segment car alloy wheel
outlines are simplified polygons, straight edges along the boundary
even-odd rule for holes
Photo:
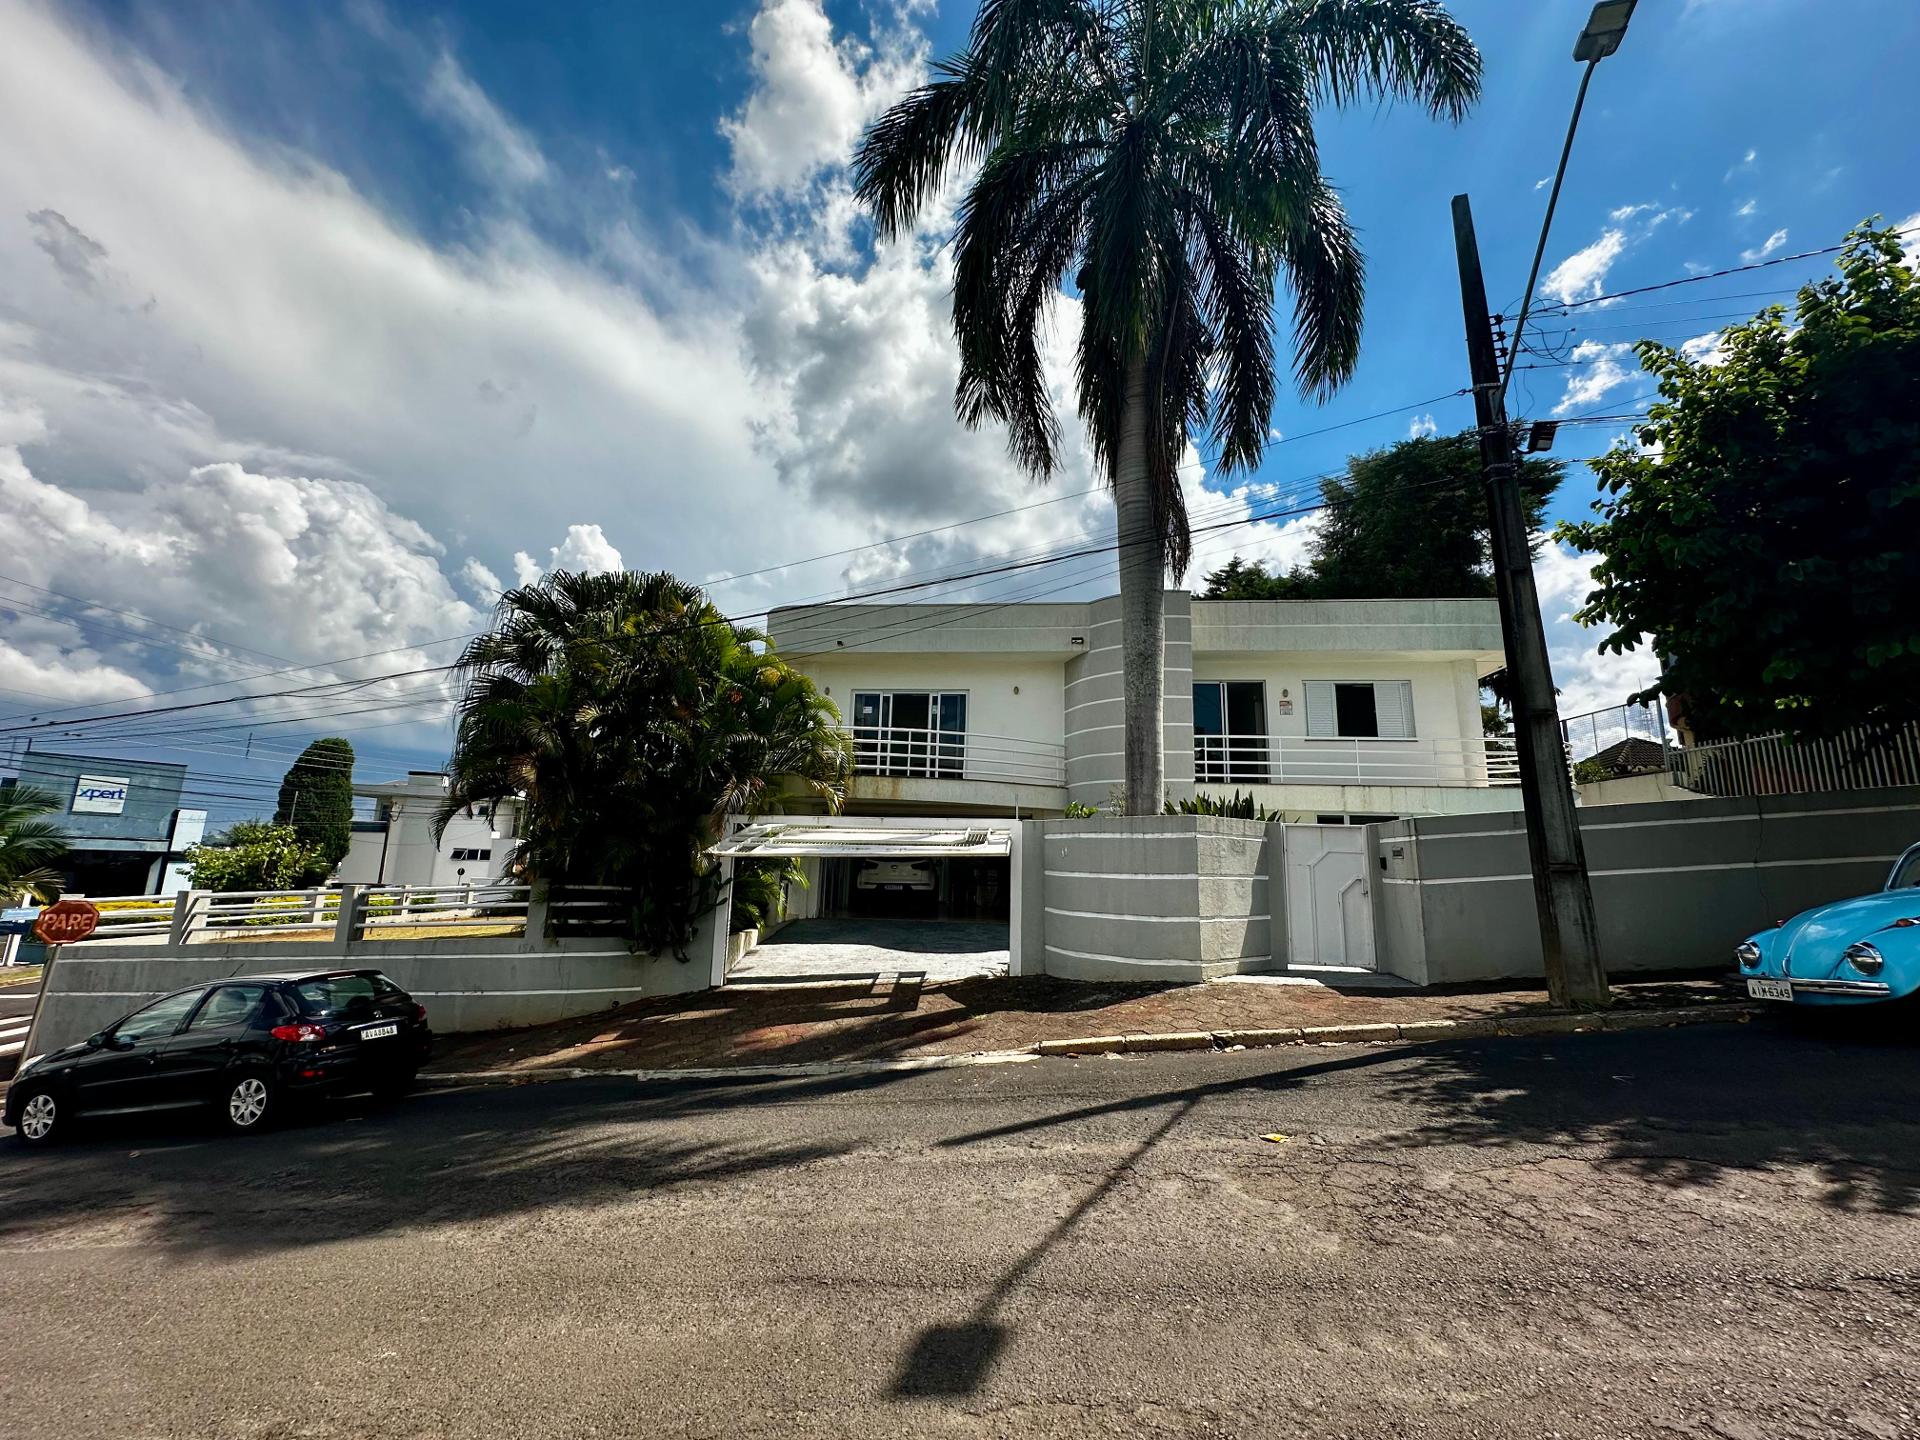
[[[52,1136],[57,1122],[57,1107],[53,1096],[43,1091],[34,1094],[24,1104],[20,1113],[18,1127],[21,1137],[29,1143],[44,1143]]]
[[[236,1083],[230,1092],[227,1104],[229,1121],[237,1129],[252,1129],[266,1114],[270,1101],[270,1093],[265,1081],[256,1076],[249,1076]]]

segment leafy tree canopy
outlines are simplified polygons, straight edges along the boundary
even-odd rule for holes
[[[32,786],[11,785],[0,787],[0,900],[11,905],[24,895],[48,904],[59,897],[62,877],[52,864],[66,854],[67,844],[57,825],[45,817],[62,810],[61,802],[49,792]]]
[[[1920,715],[1920,398],[1920,284],[1895,232],[1869,222],[1850,233],[1835,276],[1801,288],[1792,323],[1778,305],[1724,332],[1716,356],[1697,358],[1650,340],[1637,346],[1643,366],[1659,378],[1660,395],[1633,448],[1619,447],[1592,463],[1603,491],[1598,520],[1560,526],[1557,536],[1600,556],[1581,621],[1612,628],[1600,648],[1617,653],[1650,643],[1663,660],[1661,681],[1637,700],[1663,693],[1679,697],[1697,734],[1826,733],[1861,724],[1884,725]]]
[[[633,929],[635,948],[685,954],[697,917],[712,904],[720,881],[704,854],[726,813],[759,814],[797,796],[837,810],[851,772],[851,749],[834,708],[809,679],[773,654],[759,633],[730,623],[697,588],[666,573],[582,575],[561,571],[502,595],[493,630],[471,642],[459,659],[465,692],[439,827],[468,805],[524,796],[525,810],[516,862],[544,881],[626,886],[634,895]]]
[[[1207,577],[1205,598],[1240,599],[1442,598],[1491,596],[1490,533],[1478,442],[1473,431],[1448,436],[1414,438],[1348,459],[1344,474],[1322,482],[1325,511],[1310,544],[1308,562],[1283,574],[1236,557]],[[1564,472],[1562,462],[1529,456],[1521,462],[1520,481],[1530,530],[1536,530]]]
[[[288,770],[280,786],[274,824],[291,826],[300,843],[324,859],[329,875],[347,854],[351,838],[353,748],[345,738],[329,737],[311,742]]]
[[[321,884],[334,868],[319,852],[301,842],[293,826],[260,822],[240,822],[209,843],[189,848],[185,855],[191,868],[190,887],[218,892],[301,889]]]

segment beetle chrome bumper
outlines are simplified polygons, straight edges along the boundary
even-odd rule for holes
[[[1892,990],[1886,982],[1838,978],[1808,979],[1790,976],[1790,983],[1795,993],[1850,996],[1865,998],[1889,998]]]

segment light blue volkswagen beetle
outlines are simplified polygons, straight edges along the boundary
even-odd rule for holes
[[[1751,998],[1817,1005],[1843,1005],[1897,1000],[1920,991],[1920,846],[1908,848],[1895,863],[1881,892],[1815,907],[1739,943],[1735,952]]]

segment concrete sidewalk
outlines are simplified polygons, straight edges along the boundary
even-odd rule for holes
[[[1187,986],[1086,984],[1040,977],[917,984],[901,980],[727,989],[647,1002],[535,1030],[447,1038],[428,1073],[644,1070],[911,1059],[1023,1050],[1091,1037],[1159,1035],[1201,1037],[1223,1032],[1264,1032],[1339,1026],[1423,1026],[1437,1021],[1488,1022],[1525,1028],[1555,1015],[1542,988],[1393,992],[1325,984],[1257,985],[1223,982]],[[1624,1013],[1734,1005],[1746,998],[1729,981],[1690,979],[1617,985],[1615,1008]]]

